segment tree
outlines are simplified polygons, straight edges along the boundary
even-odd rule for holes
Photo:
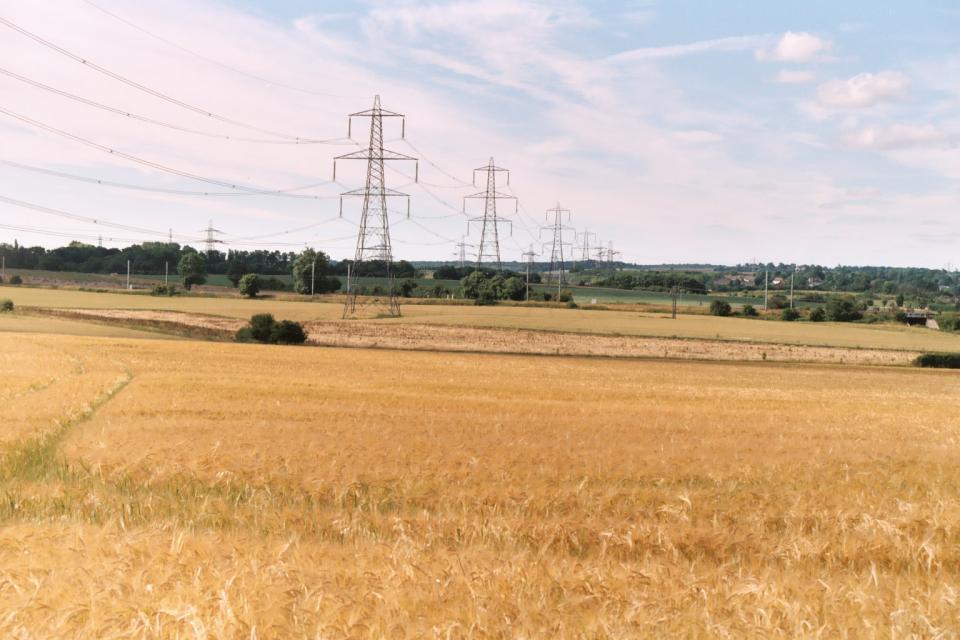
[[[826,318],[826,314],[823,307],[817,307],[811,311],[810,316],[810,320],[814,322],[823,322]]]
[[[418,285],[416,281],[411,279],[407,279],[400,283],[399,288],[399,292],[401,297],[408,298],[412,297],[415,290],[417,289]]]
[[[904,295],[900,292],[896,297],[896,306],[901,309],[904,305]]]
[[[302,344],[306,341],[306,334],[301,324],[290,320],[283,320],[274,324],[269,337],[269,342],[275,344],[289,345]]]
[[[231,259],[227,265],[226,273],[227,277],[233,285],[234,287],[238,287],[241,279],[244,275],[248,273],[246,266],[242,261],[235,259]]]
[[[270,314],[257,314],[252,316],[249,325],[250,335],[254,340],[265,343],[269,341],[272,332],[276,324],[274,317]]]
[[[731,305],[725,301],[716,299],[710,302],[710,314],[716,316],[729,316],[732,311]]]
[[[789,308],[783,308],[781,315],[781,320],[791,322],[800,319],[800,312],[795,309]]]
[[[521,278],[514,276],[506,279],[504,283],[504,291],[506,298],[515,301],[520,301],[524,300],[526,293],[526,287],[525,283]]]
[[[463,297],[470,299],[478,299],[485,288],[486,282],[486,277],[481,271],[476,270],[461,279],[461,286]]]
[[[828,319],[835,322],[849,322],[862,319],[863,314],[856,301],[851,296],[837,296],[830,299],[827,303],[825,308],[825,312]]]
[[[747,304],[743,306],[742,312],[745,317],[757,317],[759,314],[753,305]]]
[[[181,276],[184,287],[189,290],[195,285],[203,285],[206,281],[206,267],[203,257],[199,254],[195,252],[188,252],[183,255],[180,260],[177,267],[178,272]]]
[[[260,278],[255,274],[246,274],[239,279],[239,292],[246,297],[253,298],[258,294],[261,288]]]
[[[328,293],[340,289],[340,283],[338,279],[328,276],[330,270],[328,257],[325,253],[311,249],[306,249],[295,258],[292,265],[292,270],[295,291],[301,294],[310,294],[311,290],[315,293]]]

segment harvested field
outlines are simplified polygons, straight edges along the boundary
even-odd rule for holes
[[[515,329],[606,335],[638,336],[662,338],[684,338],[793,345],[912,351],[960,351],[960,335],[914,327],[885,324],[879,325],[766,321],[696,315],[681,315],[675,320],[659,315],[622,311],[602,311],[510,306],[482,307],[475,306],[418,304],[403,306],[403,318],[375,320],[376,325],[436,325],[440,326]],[[140,295],[0,287],[0,297],[11,297],[18,305],[44,308],[157,311],[174,311],[201,315],[245,319],[256,313],[272,313],[278,317],[305,322],[339,322],[342,309],[338,304],[290,300],[186,297],[165,298]]]
[[[628,358],[657,358],[736,361],[807,362],[841,364],[908,365],[918,356],[917,352],[874,349],[857,349],[749,343],[711,340],[617,336],[505,329],[383,323],[364,321],[346,322],[305,322],[310,344],[324,346],[437,351]],[[190,336],[229,340],[245,322],[229,318],[159,311],[79,310],[45,310],[44,314],[103,322],[121,326],[140,326]]]
[[[17,378],[18,393],[56,377],[77,387],[68,394],[88,409],[64,406],[59,418],[27,411],[19,435],[49,435],[10,446],[0,471],[2,485],[0,551],[7,588],[0,590],[0,634],[7,636],[430,637],[847,636],[953,636],[960,630],[956,588],[960,572],[960,427],[955,410],[960,372],[897,368],[617,360],[275,347],[207,342],[153,341],[0,334],[0,352],[18,354],[2,366],[23,366],[43,351],[70,364],[43,361]],[[33,406],[30,393],[7,401]]]

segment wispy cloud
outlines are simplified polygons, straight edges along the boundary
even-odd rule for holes
[[[771,35],[749,35],[745,36],[735,36],[694,42],[682,44],[632,49],[607,57],[606,62],[619,63],[682,57],[715,52],[730,52],[749,51],[770,41]]]

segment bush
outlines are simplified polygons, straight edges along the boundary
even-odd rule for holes
[[[159,284],[154,286],[151,290],[151,296],[172,296],[176,295],[177,289],[176,285],[171,285]]]
[[[566,303],[566,308],[571,309],[577,309],[578,307],[577,303],[576,303],[572,300],[571,300]]]
[[[829,320],[836,322],[850,322],[862,319],[864,315],[855,300],[851,297],[833,297],[827,303],[825,311]]]
[[[779,294],[775,294],[769,298],[768,305],[770,309],[781,309],[789,307],[789,301],[786,296]]]
[[[907,313],[901,310],[895,311],[894,317],[895,321],[905,324],[907,324],[908,320]]]
[[[814,322],[821,322],[826,320],[826,313],[822,307],[817,307],[811,311],[810,316],[810,320]]]
[[[302,344],[306,341],[306,334],[303,327],[300,323],[288,320],[283,320],[275,324],[270,334],[269,342],[273,344],[293,345]]]
[[[303,344],[306,340],[306,333],[301,324],[293,321],[285,320],[277,322],[271,314],[257,314],[251,317],[249,325],[238,330],[234,339],[239,342],[258,342],[268,344],[282,344],[286,345]]]
[[[261,288],[260,280],[256,274],[246,274],[240,278],[238,286],[241,294],[249,298],[254,298],[259,292]]]
[[[960,354],[956,353],[929,353],[922,354],[915,359],[914,364],[919,367],[940,368],[948,368],[955,369],[960,368]]]
[[[14,285],[21,285],[23,282],[22,278],[18,275],[15,275],[10,278],[10,280],[9,284]]]
[[[781,320],[791,322],[800,318],[800,312],[795,309],[786,308],[781,311]]]
[[[711,315],[724,317],[731,315],[732,311],[731,305],[727,302],[722,300],[712,300],[709,309]]]
[[[560,302],[564,303],[568,303],[573,302],[573,296],[571,292],[567,290],[563,290],[565,291],[561,291],[557,299]]]
[[[250,322],[251,337],[256,341],[265,343],[269,342],[271,333],[276,323],[275,318],[270,314],[256,314],[251,317]]]
[[[759,316],[759,314],[755,307],[749,304],[743,305],[742,313],[744,317],[755,317]]]
[[[14,309],[14,304],[12,300],[8,299],[3,299],[5,300],[0,301],[0,312],[12,312]]]

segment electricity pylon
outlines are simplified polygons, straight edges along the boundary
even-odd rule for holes
[[[455,255],[457,255],[459,259],[459,266],[462,270],[465,266],[466,258],[466,248],[471,245],[465,244],[465,239],[462,235],[460,242],[454,246],[459,250]]]
[[[355,279],[360,275],[358,266],[366,262],[383,263],[386,273],[387,285],[386,300],[379,297],[367,299],[368,304],[385,307],[387,314],[395,317],[401,315],[392,264],[393,258],[389,229],[387,197],[408,197],[407,206],[409,216],[409,195],[385,187],[384,162],[392,160],[412,161],[416,163],[415,182],[418,174],[418,160],[413,157],[385,149],[383,145],[383,117],[401,117],[402,129],[401,137],[405,136],[405,115],[381,109],[380,96],[376,95],[372,109],[348,115],[348,137],[352,134],[352,117],[370,117],[369,141],[367,148],[336,157],[334,161],[333,177],[336,181],[336,160],[367,160],[366,182],[363,188],[348,191],[341,194],[341,213],[343,196],[354,197],[364,197],[354,260],[348,272],[347,285],[347,295],[342,318],[356,317],[358,290]]]
[[[612,241],[608,241],[608,246],[605,254],[608,262],[608,267],[613,271],[613,264],[614,260],[617,255],[621,255],[622,252],[614,250]]]
[[[582,237],[582,251],[581,258],[582,262],[587,262],[591,260],[591,256],[590,255],[592,247],[590,245],[590,238],[593,237],[594,241],[598,240],[596,234],[591,232],[586,228],[582,234],[578,232],[576,235],[576,239],[579,243]]]
[[[497,191],[496,182],[496,175],[500,172],[506,173],[506,184],[509,185],[509,170],[495,166],[492,156],[487,166],[475,169],[473,173],[473,184],[476,185],[476,172],[481,171],[486,172],[486,187],[483,191],[464,197],[463,210],[466,214],[466,200],[471,199],[484,199],[484,211],[483,215],[468,220],[468,235],[471,223],[481,223],[480,241],[477,256],[477,268],[479,269],[485,260],[496,263],[496,267],[499,272],[502,268],[499,241],[499,232],[498,225],[502,222],[510,225],[512,236],[512,221],[508,219],[498,216],[496,200],[505,199],[511,199],[515,201],[515,214],[517,205],[515,196]]]
[[[222,234],[223,232],[217,229],[213,228],[212,221],[211,219],[208,223],[208,227],[202,231],[206,234],[204,242],[206,246],[206,254],[208,255],[214,251],[215,245],[224,242],[216,238],[215,239],[215,234]]]
[[[569,222],[570,218],[570,210],[561,208],[559,202],[554,208],[546,211],[546,219],[554,218],[552,224],[541,228],[541,238],[544,231],[550,231],[553,237],[549,242],[544,243],[544,247],[550,246],[550,267],[548,273],[548,278],[552,278],[555,271],[559,294],[560,286],[565,283],[564,270],[564,245],[570,246],[570,243],[563,240],[563,231],[574,231],[572,227],[562,225],[564,214]]]

